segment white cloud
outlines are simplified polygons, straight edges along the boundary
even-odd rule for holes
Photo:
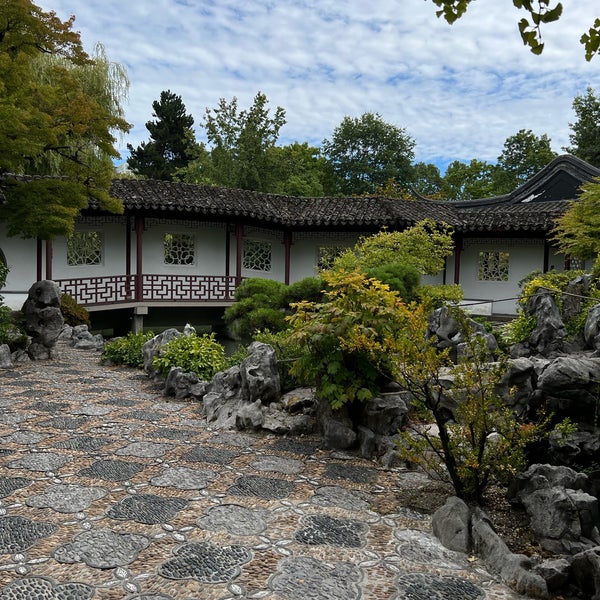
[[[567,146],[573,96],[584,92],[588,84],[600,91],[599,57],[586,64],[578,39],[598,15],[597,0],[563,0],[564,14],[559,22],[544,26],[545,52],[536,58],[523,46],[516,25],[522,15],[509,0],[476,0],[463,18],[451,27],[435,16],[436,6],[429,0],[248,0],[242,3],[237,0],[85,0],[43,0],[41,7],[55,10],[63,19],[74,13],[86,48],[101,40],[110,58],[127,66],[131,84],[127,118],[135,126],[125,140],[135,146],[148,137],[144,125],[151,117],[151,105],[166,88],[179,94],[199,124],[206,108],[215,106],[219,98],[238,97],[240,106],[248,106],[259,89],[266,94],[272,107],[283,106],[288,116],[280,142],[303,141],[318,144],[332,133],[345,115],[356,116],[368,111],[379,112],[385,120],[405,128],[416,141],[417,159],[445,163],[455,159],[493,160],[500,154],[505,138],[523,128],[550,135],[555,151]]]

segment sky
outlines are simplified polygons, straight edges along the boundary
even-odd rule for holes
[[[542,56],[534,56],[522,43],[516,23],[526,14],[514,7],[511,0],[473,0],[465,16],[451,26],[435,15],[437,8],[432,0],[83,0],[38,0],[36,4],[46,10],[53,10],[64,20],[73,14],[85,48],[90,53],[97,42],[102,43],[110,60],[125,66],[130,80],[129,96],[124,109],[133,129],[116,143],[124,158],[128,142],[135,147],[150,138],[145,123],[152,118],[152,104],[164,89],[178,94],[195,120],[198,141],[205,139],[202,123],[206,109],[216,107],[220,98],[237,98],[239,109],[249,108],[258,90],[267,95],[272,114],[278,105],[286,110],[286,124],[280,131],[279,145],[300,141],[318,146],[332,135],[345,116],[359,117],[366,112],[378,113],[387,122],[402,128],[415,142],[415,160],[436,163],[443,172],[449,161],[478,159],[495,163],[507,138],[522,129],[548,135],[553,149],[560,154],[569,143],[570,124],[576,120],[572,107],[574,96],[583,95],[589,85],[600,94],[600,56],[587,63],[579,39],[600,15],[598,0],[563,0],[564,11],[560,21],[543,26],[545,48]]]

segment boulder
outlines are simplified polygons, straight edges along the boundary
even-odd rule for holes
[[[13,365],[13,361],[11,352],[10,347],[6,344],[2,344],[0,347],[0,368],[11,368]]]
[[[571,564],[571,576],[578,588],[585,594],[585,598],[589,598],[592,600],[600,600],[600,546],[596,546],[579,553],[572,557]]]
[[[588,310],[587,318],[584,327],[584,331],[583,333],[585,342],[588,347],[597,351],[600,350],[600,303],[595,305]]]
[[[559,309],[555,300],[549,292],[538,292],[529,298],[525,308],[525,313],[535,315],[537,323],[535,328],[528,340],[529,347],[534,351],[543,356],[548,356],[553,355],[562,349],[563,341],[566,336],[566,329]]]
[[[445,504],[436,510],[432,516],[432,524],[433,532],[445,547],[451,550],[464,553],[469,553],[471,549],[471,534],[470,529],[471,511],[464,501],[454,496],[448,499]]]
[[[549,593],[557,592],[564,588],[568,582],[570,574],[570,565],[569,561],[563,558],[557,558],[555,559],[548,559],[535,566],[534,572],[541,576],[546,582]]]
[[[264,420],[264,406],[259,398],[258,400],[252,403],[247,403],[240,406],[236,414],[236,421],[235,421],[237,429],[243,430],[247,429],[254,430],[258,430],[262,427]]]
[[[22,310],[25,320],[25,330],[32,340],[31,351],[28,350],[29,356],[35,360],[53,358],[55,345],[58,340],[64,324],[64,320],[60,308],[60,301],[61,293],[57,284],[49,280],[41,280],[32,285],[28,292],[28,297],[23,305]]]
[[[472,514],[471,523],[472,547],[476,554],[481,557],[487,568],[493,573],[500,576],[502,580],[518,592],[534,598],[548,598],[547,584],[541,575],[533,571],[535,564],[533,560],[523,555],[512,553],[495,531],[487,515],[480,509],[475,507]]]
[[[363,416],[361,420],[362,424],[369,429],[376,435],[394,435],[404,425],[409,411],[410,401],[404,393],[389,393],[371,399],[366,402],[363,409]]]
[[[183,334],[174,328],[170,328],[155,336],[143,344],[142,348],[143,360],[143,368],[149,377],[154,378],[158,375],[158,371],[153,365],[154,357],[160,355],[161,348],[172,340],[182,335]]]
[[[201,400],[206,392],[207,382],[202,382],[195,373],[186,372],[180,367],[172,367],[169,372],[166,379],[163,394],[167,396],[173,396],[178,400],[192,397],[197,400]]]
[[[275,351],[270,345],[259,342],[253,342],[248,348],[248,356],[240,363],[240,372],[244,399],[248,402],[252,403],[259,399],[265,405],[280,399],[281,393],[281,387]]]

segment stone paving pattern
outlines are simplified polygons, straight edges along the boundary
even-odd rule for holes
[[[249,599],[290,600],[426,600],[515,600],[521,597],[492,578],[477,561],[443,548],[432,535],[429,516],[399,506],[395,497],[400,487],[425,483],[419,474],[382,470],[376,463],[322,449],[318,439],[216,431],[207,426],[198,403],[169,401],[141,372],[125,368],[100,366],[98,353],[75,350],[61,342],[57,360],[24,364],[0,373],[0,600],[201,600]]]

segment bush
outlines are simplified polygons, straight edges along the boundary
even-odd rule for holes
[[[284,298],[284,304],[286,308],[293,303],[304,301],[315,302],[320,302],[322,301],[326,284],[323,278],[319,276],[307,277],[294,283],[289,285],[285,291]]]
[[[180,367],[186,372],[193,372],[202,380],[208,381],[218,372],[226,368],[227,362],[224,347],[215,340],[214,334],[205,334],[200,336],[193,334],[188,336],[181,336],[172,340],[161,349],[160,355],[154,358],[153,364],[163,376],[167,375],[172,367]]]
[[[102,360],[108,360],[114,364],[122,364],[138,368],[143,367],[143,355],[142,346],[155,335],[151,332],[146,333],[130,333],[125,337],[117,338],[106,343],[102,355]]]
[[[84,307],[77,303],[71,295],[63,293],[61,296],[61,310],[65,323],[72,326],[83,325],[91,326],[91,323],[88,311]]]
[[[228,328],[230,335],[236,339],[245,340],[250,340],[256,331],[267,328],[274,331],[279,331],[286,327],[283,307],[285,306],[284,299],[286,288],[285,284],[272,280],[256,278],[251,278],[243,281],[235,293],[235,303],[225,310],[223,318]]]
[[[8,307],[4,305],[0,305],[0,344],[5,344],[9,345],[12,351],[21,348],[26,348],[29,340],[28,336],[24,329],[24,325],[21,312],[14,312]]]
[[[464,294],[460,285],[454,284],[441,284],[435,285],[425,284],[418,287],[416,293],[419,301],[425,303],[432,311],[446,305],[457,305],[464,298]]]
[[[373,277],[386,284],[393,290],[397,292],[404,301],[408,302],[415,299],[417,287],[420,285],[420,274],[417,268],[411,265],[395,262],[385,264],[367,271],[367,277]]]

